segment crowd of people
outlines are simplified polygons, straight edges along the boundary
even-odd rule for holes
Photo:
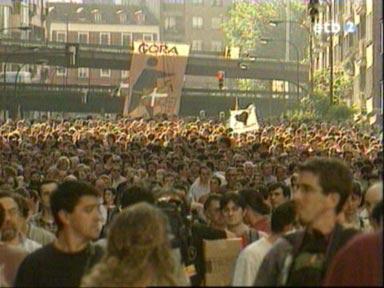
[[[204,285],[205,266],[203,240],[241,238],[243,247],[234,265],[231,286],[319,285],[382,285],[382,237],[382,172],[383,164],[382,135],[373,128],[348,124],[279,122],[262,124],[259,130],[238,135],[219,121],[185,119],[163,116],[149,120],[121,118],[116,120],[82,119],[5,122],[0,128],[0,284],[18,287],[63,286],[106,287]]]

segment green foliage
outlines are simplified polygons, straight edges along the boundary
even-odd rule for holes
[[[255,40],[260,37],[264,31],[265,27],[267,27],[270,20],[275,19],[284,19],[285,7],[285,1],[277,0],[259,0],[257,1],[239,1],[234,3],[230,8],[228,12],[228,19],[224,22],[222,26],[226,39],[228,45],[240,47],[240,50],[257,48],[258,42]],[[291,9],[294,19],[297,19],[297,15],[302,15],[305,10],[305,6],[302,1],[296,0],[291,2]]]

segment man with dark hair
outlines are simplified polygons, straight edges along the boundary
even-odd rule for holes
[[[281,182],[276,182],[268,185],[268,189],[270,204],[271,202],[272,209],[274,209],[279,205],[289,200],[290,198],[290,188],[285,184]]]
[[[54,234],[56,233],[57,229],[51,210],[50,205],[50,197],[53,192],[57,189],[58,185],[57,181],[45,181],[40,185],[39,190],[40,202],[42,206],[42,211],[31,217],[31,222],[38,227],[40,227],[49,231]]]
[[[102,248],[92,245],[91,241],[98,238],[101,230],[101,225],[102,217],[99,208],[100,204],[98,192],[94,187],[84,182],[76,181],[67,181],[60,184],[51,196],[50,203],[53,216],[58,227],[57,239],[51,244],[49,244],[29,255],[23,262],[20,267],[16,279],[15,286],[18,287],[30,286],[35,287],[75,287],[79,286],[81,278],[102,256]]]
[[[36,250],[42,246],[39,243],[27,238],[25,234],[26,230],[25,227],[26,223],[26,219],[28,215],[28,207],[25,205],[21,205],[20,199],[22,196],[9,192],[0,192],[0,204],[2,204],[5,210],[6,214],[4,224],[0,231],[1,241],[9,245],[21,248],[28,252],[32,252]]]
[[[352,190],[352,183],[353,177],[349,168],[340,160],[328,158],[312,158],[299,167],[298,184],[298,189],[294,197],[299,218],[305,229],[281,237],[264,259],[255,281],[255,286],[321,286],[330,262],[338,250],[358,232],[353,229],[345,229],[337,223],[337,216],[341,211]]]
[[[240,254],[236,262],[235,270],[233,278],[232,286],[252,286],[254,282],[262,261],[264,257],[272,247],[273,243],[275,243],[281,235],[285,234],[292,230],[295,219],[295,209],[294,204],[291,200],[280,205],[272,212],[271,221],[271,227],[272,233],[268,236],[262,238],[246,247]]]
[[[260,233],[254,229],[250,227],[244,223],[244,219],[246,204],[244,197],[240,194],[234,193],[229,192],[229,193],[224,194],[220,201],[220,209],[222,210],[227,228],[230,232],[234,233],[237,237],[241,237],[243,241],[243,245],[244,247],[253,242],[257,240],[262,236],[265,235]]]
[[[19,266],[28,253],[24,249],[17,247],[12,246],[7,244],[0,241],[0,265],[2,268],[0,271],[0,286],[5,287],[13,285],[14,280]],[[5,209],[1,203],[0,206],[0,232],[2,227],[5,223],[7,217],[7,213],[9,213]]]
[[[259,191],[252,189],[245,189],[240,191],[240,193],[244,198],[246,203],[244,219],[246,224],[247,224],[254,229],[258,231],[261,231],[266,233],[270,233],[270,224],[269,218],[270,208],[264,201],[263,197]]]

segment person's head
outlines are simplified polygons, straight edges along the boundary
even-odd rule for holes
[[[329,158],[312,158],[300,165],[298,169],[298,191],[294,194],[294,199],[297,205],[297,211],[302,223],[310,226],[315,223],[321,222],[324,216],[330,213],[339,214],[343,207],[352,190],[352,184],[353,178],[352,173],[348,167],[340,160]]]
[[[285,184],[281,182],[276,182],[278,183],[272,183],[268,186],[268,190],[270,201],[272,208],[273,209],[274,209],[279,205],[289,200],[290,196],[290,191],[289,187]]]
[[[49,209],[50,207],[50,198],[53,192],[57,189],[58,185],[59,184],[55,181],[45,181],[40,185],[39,190],[39,194],[41,202],[42,205],[44,209]]]
[[[103,194],[103,203],[107,205],[113,205],[115,201],[115,197],[116,191],[114,188],[105,188]]]
[[[121,193],[121,195],[120,204],[122,209],[131,206],[140,202],[145,202],[150,204],[154,204],[155,202],[155,198],[151,191],[139,185],[134,185],[126,187]]]
[[[383,222],[383,200],[382,200],[376,204],[373,209],[371,214],[370,215],[370,220],[371,224],[375,231],[376,230],[380,230],[378,229],[382,228]]]
[[[212,172],[210,168],[207,167],[209,166],[201,166],[199,170],[199,175],[201,183],[208,184],[212,174]]]
[[[259,217],[263,215],[267,215],[270,213],[270,209],[268,205],[266,204],[265,203],[263,197],[257,190],[253,189],[244,189],[239,192],[239,193],[243,198],[246,204],[245,209],[244,222],[251,225],[256,222],[259,218]]]
[[[273,167],[271,163],[267,162],[262,162],[261,167],[263,175],[264,176],[268,176],[272,175],[273,171]]]
[[[152,286],[154,278],[170,285],[176,285],[173,272],[176,264],[172,256],[170,243],[168,238],[167,231],[168,221],[166,215],[159,209],[147,203],[138,203],[123,210],[113,221],[108,234],[107,248],[106,253],[103,258],[82,281],[82,287],[115,287]]]
[[[243,198],[240,194],[229,192],[231,193],[225,193],[221,199],[220,202],[220,209],[222,210],[226,224],[229,228],[235,227],[241,225],[243,222],[243,216],[244,218],[246,204]]]
[[[345,215],[353,215],[357,213],[360,206],[362,202],[363,196],[362,189],[360,183],[356,181],[353,181],[352,193],[351,193],[346,202],[344,207],[344,211]]]
[[[254,171],[255,165],[250,161],[246,161],[243,165],[244,170],[244,174],[249,177],[252,177],[254,173]]]
[[[99,197],[99,192],[92,186],[85,182],[77,181],[67,181],[58,185],[57,189],[51,194],[50,203],[52,213],[58,228],[59,233],[64,230],[74,234],[82,238],[87,241],[97,239],[101,230],[101,223],[102,217],[99,208],[100,204]]]
[[[210,180],[210,192],[213,193],[219,193],[220,191],[221,183],[221,179],[219,177],[215,176],[213,176]]]
[[[2,241],[7,242],[14,240],[18,235],[20,231],[24,219],[23,218],[22,212],[16,200],[17,195],[13,193],[9,192],[0,192],[0,204],[4,208],[5,216],[0,231]]]
[[[373,209],[376,204],[380,202],[383,198],[383,186],[382,182],[378,182],[369,187],[365,195],[365,207],[367,210],[369,214],[371,214]]]
[[[206,217],[209,222],[209,225],[215,227],[220,227],[225,226],[225,224],[222,211],[220,208],[220,201],[222,197],[220,194],[210,193],[204,203],[204,213]]]
[[[291,200],[283,203],[277,207],[272,211],[271,220],[271,230],[273,234],[282,234],[286,233],[291,230],[293,228],[296,216],[295,203]]]
[[[236,183],[238,174],[237,173],[237,169],[234,167],[228,167],[225,172],[225,178],[228,184],[228,185],[232,185]]]

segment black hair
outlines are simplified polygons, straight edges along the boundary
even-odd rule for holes
[[[370,216],[378,225],[382,221],[383,215],[383,200],[382,200],[376,204],[373,209]]]
[[[214,193],[210,193],[204,203],[204,210],[207,210],[209,207],[211,203],[211,202],[215,201],[219,201],[220,202],[222,198],[222,195],[220,194]]]
[[[283,196],[286,198],[290,198],[290,188],[285,184],[281,182],[277,182],[269,184],[267,190],[268,188],[268,193],[269,193],[274,190],[281,188],[283,191]]]
[[[287,225],[295,223],[294,222],[296,217],[295,207],[294,202],[291,200],[281,204],[272,211],[271,220],[271,229],[273,233],[281,233]]]
[[[246,203],[251,209],[259,214],[264,215],[266,215],[270,213],[270,209],[264,202],[263,197],[257,190],[253,189],[244,189],[239,192],[239,193],[244,199]]]
[[[134,204],[141,202],[146,202],[150,204],[154,204],[155,202],[155,198],[151,191],[141,186],[137,185],[133,185],[127,187],[122,191],[120,203],[122,209],[123,209]]]
[[[59,217],[59,211],[63,210],[70,213],[73,212],[82,197],[87,196],[91,196],[98,197],[99,194],[96,188],[89,184],[85,182],[81,181],[70,181],[66,181],[58,185],[58,188],[51,194],[50,201],[51,210],[59,231],[63,225]]]
[[[239,194],[232,192],[228,192],[224,194],[220,201],[220,209],[222,210],[226,207],[229,202],[234,202],[235,204],[243,209],[246,207],[246,203],[243,197]]]
[[[3,225],[5,221],[5,210],[1,203],[0,204],[0,230]]]

